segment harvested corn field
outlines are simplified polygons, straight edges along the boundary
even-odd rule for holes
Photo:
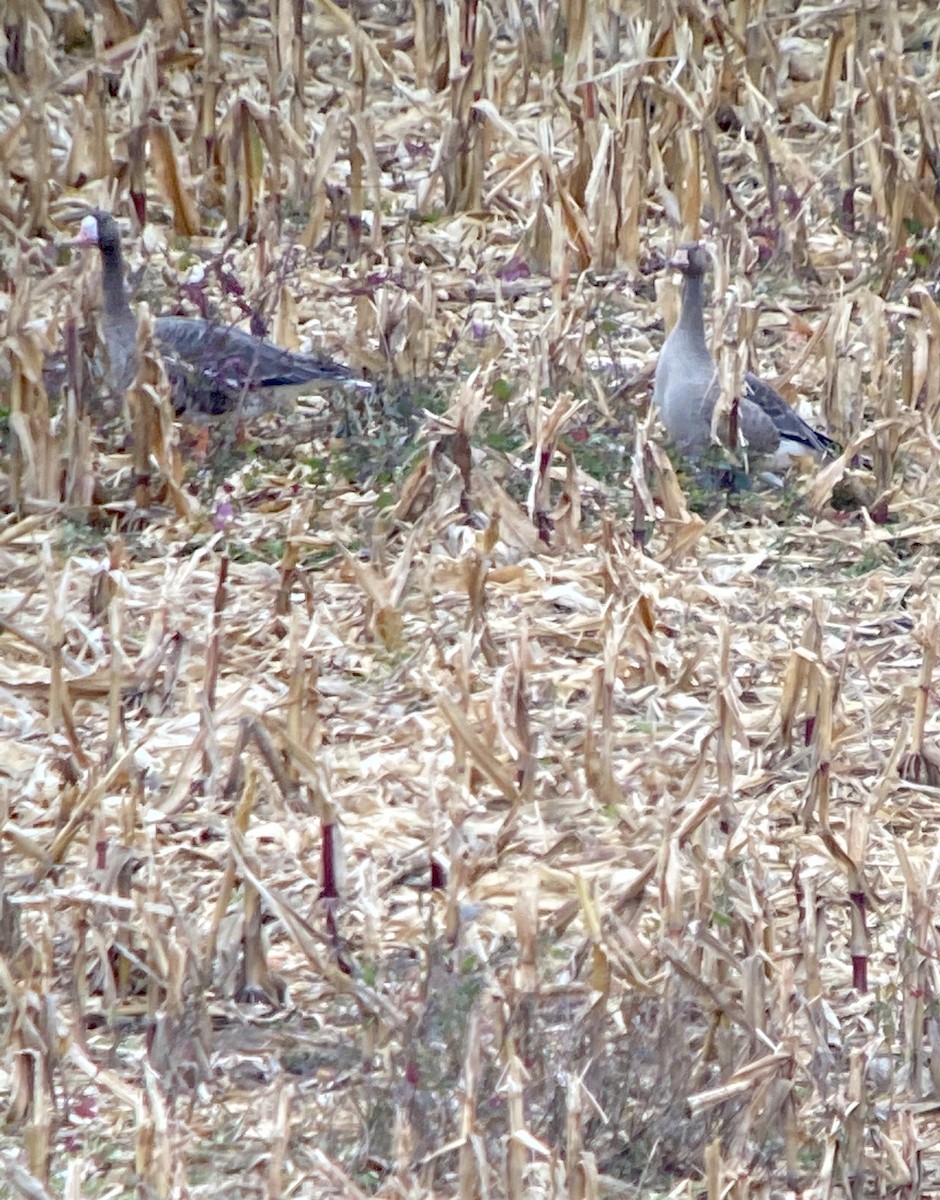
[[[14,1197],[721,1197],[926,1197],[940,1195],[940,1053],[938,603],[933,583],[940,518],[940,27],[933,4],[753,0],[415,0],[401,3],[6,0],[0,102],[0,406],[6,449],[0,468],[0,1193]],[[770,487],[745,458],[709,475],[671,453],[650,402],[655,360],[679,307],[670,254],[702,237],[715,255],[708,319],[721,383],[731,396],[753,369],[839,447],[824,463],[807,459]],[[372,389],[323,384],[291,405],[241,406],[190,422],[156,318],[193,317],[339,364]],[[130,388],[114,388],[101,257],[71,248],[92,209],[118,217],[132,301]]]

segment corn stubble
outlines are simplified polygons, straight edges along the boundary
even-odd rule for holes
[[[2,403],[8,448],[0,478],[0,1004],[4,1195],[83,1194],[94,1179],[123,1194],[495,1197],[932,1195],[940,1188],[935,1102],[940,1083],[936,908],[938,789],[935,565],[940,419],[938,34],[933,6],[619,0],[417,0],[381,4],[9,2],[4,6],[0,141]],[[327,401],[256,432],[257,457],[216,461],[210,483],[187,451],[143,313],[137,381],[115,412],[95,372],[93,275],[54,248],[89,205],[114,206],[136,225],[131,263],[140,298],[234,321],[250,316],[290,347],[311,341],[386,383],[360,412]],[[657,275],[674,243],[709,233],[720,245],[712,314],[726,420],[744,370],[760,368],[793,400],[808,397],[845,452],[779,498],[698,497],[663,449],[646,409],[647,383],[675,289]]]

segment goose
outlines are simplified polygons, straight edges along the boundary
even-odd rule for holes
[[[706,341],[704,321],[704,278],[711,259],[705,246],[698,242],[680,247],[668,265],[680,271],[684,277],[680,318],[664,343],[654,373],[654,402],[668,433],[679,450],[692,458],[701,455],[712,443],[711,423],[720,391],[716,365]],[[773,455],[778,462],[809,454],[818,459],[831,455],[837,447],[833,440],[809,426],[771,386],[747,372],[738,408],[738,427],[752,455]]]
[[[322,384],[344,384],[371,389],[371,384],[354,376],[347,367],[312,355],[294,353],[238,329],[195,317],[159,316],[153,322],[154,342],[163,360],[172,391],[175,412],[198,421],[236,411],[246,418],[280,407]],[[108,360],[108,384],[120,395],[133,383],[137,369],[137,317],[130,305],[125,286],[123,257],[118,224],[110,213],[95,210],[83,219],[74,246],[98,248],[101,257],[103,302],[102,325]]]

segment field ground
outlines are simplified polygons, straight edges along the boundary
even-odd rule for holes
[[[940,519],[940,234],[940,26],[932,5],[651,2],[463,2],[161,5],[12,0],[4,9],[5,78],[0,95],[0,328],[7,449],[0,472],[0,1097],[0,1194],[21,1197],[855,1197],[940,1195],[940,956],[936,920],[940,770],[935,672],[940,626],[934,580]],[[207,456],[171,417],[158,366],[149,359],[123,414],[110,408],[93,366],[99,265],[66,249],[80,215],[98,204],[121,216],[135,297],[152,308],[262,324],[281,345],[322,349],[377,381],[369,399],[329,392],[248,425],[213,427]],[[782,489],[716,491],[669,458],[648,407],[652,369],[677,297],[665,263],[676,243],[702,233],[717,250],[713,319],[722,370],[741,372],[739,351],[846,449],[835,463],[794,473]],[[68,349],[59,397],[44,357]]]

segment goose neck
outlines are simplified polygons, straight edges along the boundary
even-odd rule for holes
[[[130,308],[125,288],[123,259],[119,248],[109,249],[102,253],[104,306],[107,313],[113,315],[123,314]]]
[[[688,275],[685,280],[683,290],[682,303],[679,324],[690,336],[705,342],[704,314],[704,275]]]

